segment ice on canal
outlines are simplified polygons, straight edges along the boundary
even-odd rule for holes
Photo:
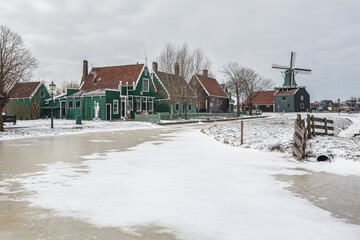
[[[68,164],[61,162],[46,165],[44,172],[21,176],[10,181],[19,181],[30,194],[26,198],[33,206],[52,209],[59,215],[74,217],[102,227],[104,226],[119,227],[134,232],[137,226],[146,226],[151,225],[160,226],[167,229],[181,239],[310,239],[360,239],[360,227],[335,218],[328,212],[316,207],[306,200],[296,197],[289,191],[285,189],[290,183],[276,181],[274,174],[305,175],[309,172],[296,169],[297,163],[288,159],[282,153],[266,152],[250,149],[232,147],[219,142],[195,129],[172,133],[169,141],[147,142],[123,152],[114,152],[84,156],[84,161],[80,164]]]

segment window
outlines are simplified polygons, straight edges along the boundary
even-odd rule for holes
[[[289,107],[287,108],[290,108],[290,104],[286,105]]]
[[[146,68],[145,70],[145,76],[149,75],[148,74],[148,70]]]
[[[141,111],[141,98],[139,97],[135,97],[136,105],[136,109],[137,111]]]
[[[128,109],[132,111],[133,111],[133,96],[128,96]]]
[[[188,106],[188,110],[191,111],[192,109],[192,107],[191,102]]]
[[[208,109],[208,100],[206,98],[205,103],[205,109]]]
[[[175,111],[179,111],[179,104],[178,102],[175,106]]]
[[[286,95],[285,97],[284,95],[281,99],[283,100],[281,101],[286,101],[287,99]]]
[[[69,101],[68,103],[68,107],[69,109],[73,109],[73,101]]]
[[[149,92],[149,79],[143,79],[142,91],[145,92]]]
[[[118,105],[118,100],[113,100],[113,114],[118,114],[119,110]]]
[[[152,98],[148,98],[148,109],[149,111],[153,111],[154,107],[154,99]]]
[[[41,91],[40,92],[40,97],[43,98],[45,97],[45,91],[43,90]]]
[[[81,101],[75,101],[75,108],[77,109],[81,108]]]
[[[304,109],[304,103],[301,103],[300,106],[301,109]]]
[[[148,110],[147,107],[147,98],[145,97],[143,97],[142,106],[142,110]]]
[[[304,99],[304,96],[302,94],[301,96],[301,101],[305,100]]]

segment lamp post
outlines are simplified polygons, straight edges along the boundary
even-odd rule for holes
[[[49,86],[49,88],[51,92],[51,103],[52,101],[51,106],[51,128],[55,128],[53,126],[53,105],[54,103],[53,98],[56,87],[56,86],[53,82],[52,80],[52,82]]]

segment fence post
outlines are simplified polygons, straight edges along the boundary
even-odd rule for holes
[[[243,121],[241,121],[241,146],[243,143]]]
[[[325,131],[325,135],[328,135],[328,131],[327,120],[328,119],[324,118]]]
[[[312,136],[315,136],[315,124],[314,115],[311,116],[312,130]]]
[[[300,129],[301,127],[301,115],[299,114],[297,114],[297,121],[299,124]]]
[[[307,127],[308,139],[311,139],[311,129],[310,116],[311,115],[307,114]]]

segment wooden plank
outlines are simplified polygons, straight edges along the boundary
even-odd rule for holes
[[[307,136],[310,140],[312,138],[311,129],[311,119],[310,114],[307,114],[307,135],[309,136]]]
[[[293,139],[295,144],[301,148],[303,148],[303,146],[304,144],[302,140],[294,136],[294,138]]]
[[[303,156],[302,154],[297,148],[293,147],[292,149],[293,151],[293,155],[295,155],[296,156],[298,160],[302,160]]]
[[[299,127],[296,125],[294,125],[295,132],[296,132],[301,136],[305,135],[304,134],[304,133],[303,129]]]
[[[319,122],[324,122],[324,119],[322,118],[318,118],[314,117],[314,121]],[[335,122],[332,120],[327,119],[327,123],[333,124]]]
[[[319,125],[314,125],[314,128],[317,129],[325,129],[325,126]],[[327,129],[330,130],[334,130],[334,127],[328,126]]]

